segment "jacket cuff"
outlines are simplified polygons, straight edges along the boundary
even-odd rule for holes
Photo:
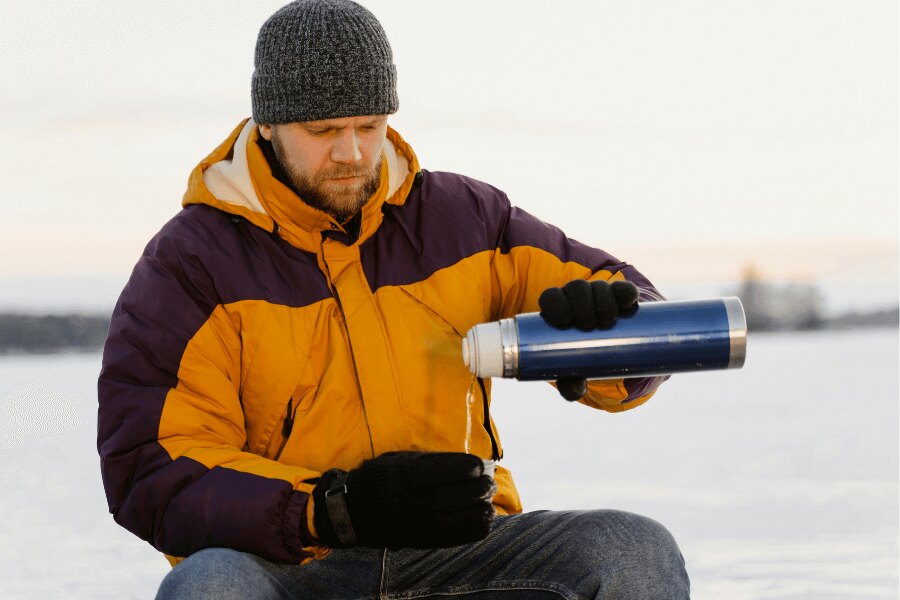
[[[313,544],[318,544],[320,540],[315,527],[315,513],[314,508],[316,504],[312,501],[308,501],[306,505],[306,517],[305,526],[309,541]]]
[[[310,502],[310,495],[304,492],[294,491],[286,503],[283,514],[282,529],[283,540],[291,556],[300,559],[307,558],[310,554],[302,549],[306,546],[310,546],[316,544],[307,526],[307,507]]]
[[[659,376],[632,378],[625,379],[623,384],[628,394],[623,403],[631,402],[643,397],[652,395],[658,389],[661,384],[669,379],[670,375]]]

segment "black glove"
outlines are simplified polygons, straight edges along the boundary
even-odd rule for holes
[[[637,306],[638,290],[633,283],[621,280],[610,283],[603,281],[589,281],[578,279],[569,282],[561,288],[556,287],[546,289],[539,298],[540,313],[546,322],[556,327],[564,329],[573,326],[585,331],[597,328],[607,328],[612,326],[620,315],[629,313]],[[569,401],[577,400],[584,396],[587,390],[586,380],[582,378],[562,378],[556,381],[559,393]]]
[[[484,463],[478,456],[460,453],[391,452],[366,461],[359,467],[348,472],[332,469],[323,474],[313,491],[315,527],[320,540],[326,545],[339,548],[357,545],[395,549],[403,547],[418,548],[450,547],[480,540],[489,533],[494,515],[492,500],[496,487],[491,477],[484,474]]]

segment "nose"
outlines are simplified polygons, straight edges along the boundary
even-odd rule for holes
[[[331,158],[333,162],[345,164],[350,164],[360,161],[362,157],[360,146],[360,140],[355,128],[350,127],[340,131],[336,137],[331,153]]]

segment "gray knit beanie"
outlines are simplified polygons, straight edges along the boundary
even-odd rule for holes
[[[280,9],[263,24],[257,40],[255,55],[255,69],[252,79],[252,108],[254,120],[261,125],[365,115],[391,114],[397,111],[399,104],[396,88],[396,72],[391,49],[383,28],[371,12],[350,0],[297,0]]]

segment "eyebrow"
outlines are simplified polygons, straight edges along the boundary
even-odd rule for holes
[[[333,124],[326,120],[319,121],[313,121],[301,122],[301,125],[306,129],[338,129]],[[386,120],[386,118],[379,116],[373,116],[372,118],[362,123],[362,125],[378,125],[382,120]]]

